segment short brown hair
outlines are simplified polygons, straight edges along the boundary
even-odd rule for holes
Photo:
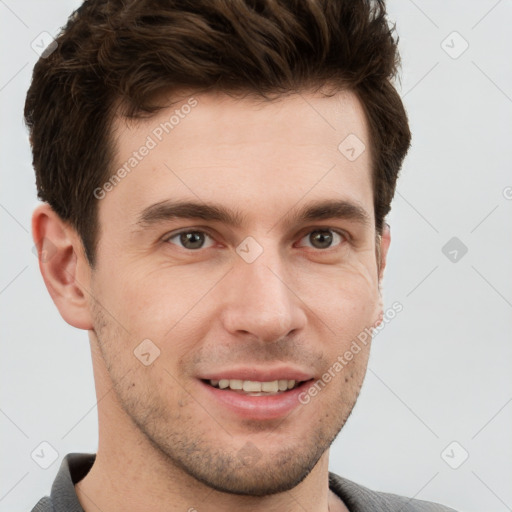
[[[110,132],[113,118],[123,105],[122,115],[133,117],[150,114],[159,108],[153,103],[158,94],[186,89],[247,93],[266,99],[330,84],[337,90],[352,90],[362,102],[369,123],[373,161],[373,189],[376,231],[381,235],[385,216],[389,213],[399,171],[410,144],[410,132],[403,104],[392,83],[399,65],[395,28],[388,25],[384,0],[89,0],[73,13],[57,38],[57,47],[51,54],[42,56],[35,66],[25,105],[25,120],[29,128],[39,198],[49,203],[57,214],[75,228],[80,236],[90,265],[94,266],[99,229],[97,215],[98,201],[92,192],[110,177],[114,150]]]

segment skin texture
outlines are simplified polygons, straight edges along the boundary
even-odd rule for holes
[[[364,329],[378,324],[383,312],[379,285],[390,241],[389,230],[376,240],[372,192],[370,140],[362,106],[352,93],[340,92],[331,97],[307,92],[268,103],[214,93],[192,95],[198,104],[99,202],[100,235],[94,271],[89,267],[77,232],[59,219],[47,204],[37,208],[33,217],[33,238],[51,243],[52,257],[40,262],[45,284],[65,321],[89,333],[98,401],[99,443],[95,465],[75,489],[86,512],[131,510],[266,511],[307,511],[347,510],[328,488],[328,449],[354,407],[366,371],[369,343],[307,405],[299,404],[287,416],[269,421],[243,418],[208,397],[198,375],[241,365],[258,368],[293,365],[319,379]],[[168,219],[145,227],[136,222],[144,208],[169,199],[214,203],[240,211],[245,217],[239,227],[201,219]],[[113,129],[116,145],[115,171],[143,144],[154,129],[192,96],[185,95],[176,104],[141,122],[116,118]],[[368,212],[368,225],[346,218],[285,223],[306,202],[325,199],[349,200]],[[349,161],[337,147],[350,134],[356,134],[368,148],[354,161]],[[204,247],[188,250],[173,234],[184,228],[204,232]],[[241,258],[235,249],[250,235],[264,250],[252,264]],[[147,338],[160,349],[160,355],[146,367],[133,352]],[[347,236],[333,234],[332,247],[317,248],[312,231],[339,230]],[[250,449],[255,456],[249,462],[241,456]]]

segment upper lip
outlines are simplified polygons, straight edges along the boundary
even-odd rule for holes
[[[278,380],[287,380],[304,381],[312,379],[313,375],[309,372],[289,366],[283,366],[279,367],[243,367],[231,368],[205,373],[197,378],[205,380],[219,380],[223,379],[234,380],[245,380],[267,382]]]

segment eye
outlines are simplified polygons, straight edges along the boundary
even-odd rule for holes
[[[212,237],[204,231],[193,229],[189,229],[178,232],[166,237],[164,241],[177,245],[185,249],[193,251],[201,249],[205,249],[214,245],[214,241]],[[344,233],[336,230],[325,228],[321,228],[311,231],[300,239],[310,241],[309,247],[316,249],[328,249],[341,244],[347,237]],[[206,245],[209,238],[210,244]]]
[[[171,241],[177,238],[178,242],[176,245],[180,244],[183,249],[193,250],[205,248],[205,241],[207,238],[213,241],[213,239],[206,233],[202,231],[196,230],[189,230],[187,231],[183,231],[174,234],[164,239],[165,242],[176,243]],[[212,243],[208,248],[209,247],[214,244]]]
[[[341,232],[335,230],[323,228],[321,229],[316,229],[308,233],[303,239],[310,241],[311,245],[309,246],[317,249],[328,249],[336,245],[340,245],[347,236]]]

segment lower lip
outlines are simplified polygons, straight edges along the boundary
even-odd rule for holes
[[[299,395],[305,392],[309,386],[313,383],[313,379],[302,383],[297,388],[273,395],[265,396],[255,396],[243,394],[235,391],[216,388],[200,380],[199,383],[205,390],[215,401],[243,418],[261,420],[267,420],[280,418],[288,414],[297,407],[302,405],[299,399]]]

